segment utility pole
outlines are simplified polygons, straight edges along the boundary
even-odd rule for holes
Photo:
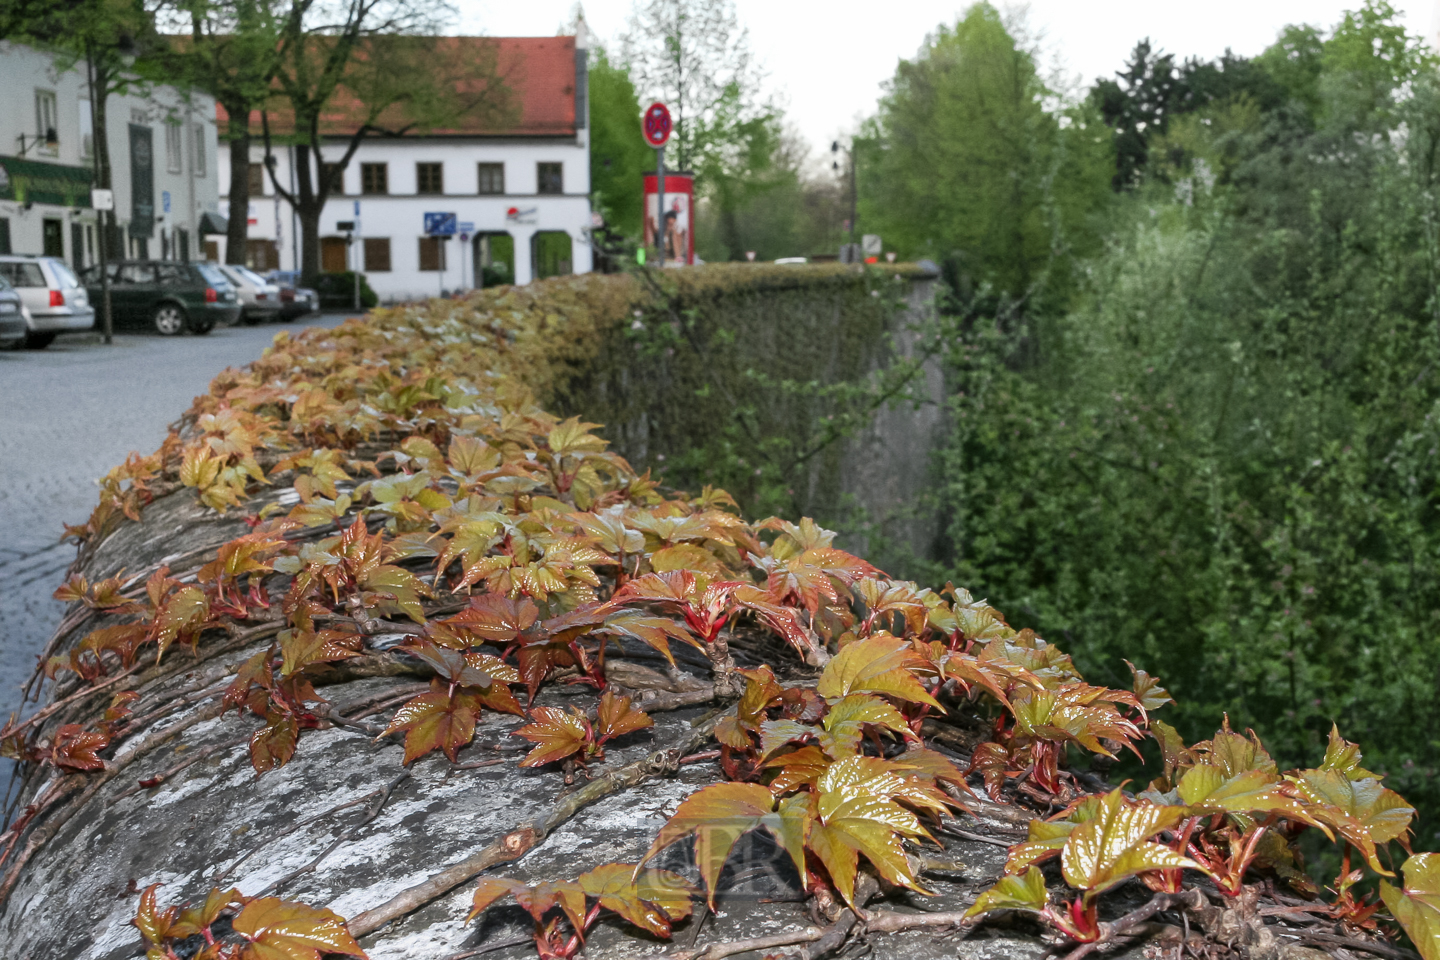
[[[96,209],[98,260],[102,293],[102,319],[103,341],[107,346],[113,343],[113,322],[111,289],[108,272],[108,251],[109,228],[106,213],[113,219],[113,192],[108,189],[92,190],[92,207]],[[95,138],[105,136],[106,132],[96,125],[96,103],[93,62],[87,47],[87,80],[90,97],[92,156],[96,186],[99,187],[101,146]],[[108,198],[105,211],[98,208],[102,205],[96,202]]]
[[[840,141],[832,141],[832,155],[836,157],[832,162],[832,169],[839,173],[838,155],[843,149],[847,156],[850,202],[850,216],[847,221],[849,227],[848,234],[848,245],[852,252],[856,241],[858,212],[858,192],[856,178],[856,166],[853,140],[848,148],[842,147]]]

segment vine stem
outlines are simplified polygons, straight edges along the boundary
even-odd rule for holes
[[[718,720],[735,712],[733,707],[698,725],[675,745],[597,777],[556,804],[538,820],[523,822],[490,844],[468,857],[446,867],[422,882],[404,890],[384,902],[353,917],[347,925],[353,937],[359,937],[372,932],[434,900],[486,870],[501,863],[519,859],[582,809],[614,793],[637,785],[653,777],[672,774],[679,769],[679,759],[708,741]]]
[[[1205,901],[1202,893],[1194,889],[1180,894],[1156,893],[1147,903],[1115,920],[1099,924],[1100,935],[1096,940],[1082,944],[1068,954],[1064,960],[1079,960],[1145,922],[1158,913],[1178,904],[1194,909],[1203,908]]]

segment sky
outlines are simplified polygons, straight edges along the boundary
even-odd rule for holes
[[[785,109],[787,119],[818,152],[870,115],[899,60],[912,58],[935,25],[953,21],[968,4],[962,0],[803,0],[735,0],[739,20],[749,30],[752,49],[766,70],[768,90]],[[1033,0],[1021,6],[997,4],[1010,12],[1022,11],[1031,32],[1038,37],[1046,66],[1057,66],[1074,81],[1088,84],[1121,68],[1136,41],[1144,37],[1179,57],[1215,57],[1228,47],[1238,54],[1256,55],[1273,41],[1281,27],[1290,23],[1310,23],[1328,28],[1360,0],[1214,0],[1201,4],[1162,0]],[[498,36],[553,35],[572,18],[575,0],[459,0],[459,32]],[[582,8],[591,30],[601,44],[618,47],[633,0],[586,0]],[[1407,28],[1434,41],[1440,0],[1391,0],[1404,12]]]

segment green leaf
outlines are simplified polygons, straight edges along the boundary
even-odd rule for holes
[[[1179,807],[1158,806],[1144,801],[1128,803],[1120,790],[1116,789],[1101,799],[1096,818],[1077,825],[1068,838],[1062,852],[1062,874],[1069,885],[1092,896],[1132,876],[1149,870],[1182,868],[1201,869],[1200,865],[1164,846],[1150,841],[1154,835],[1179,823],[1188,811]]]
[[[763,825],[782,842],[803,875],[805,867],[803,853],[795,843],[797,818],[803,817],[803,810],[795,805],[782,804],[780,812],[775,814],[775,801],[769,790],[756,784],[722,783],[705,787],[683,801],[663,828],[642,860],[642,865],[665,847],[692,833],[695,838],[695,859],[708,892],[709,902],[713,908],[718,877],[735,844],[742,835]]]
[[[602,907],[613,911],[637,926],[656,936],[669,938],[672,923],[689,915],[694,888],[682,877],[669,871],[645,869],[636,875],[636,864],[609,863],[598,867],[578,877],[577,882],[587,895],[598,899]]]
[[[1381,779],[1378,775],[1360,766],[1363,756],[1358,745],[1347,741],[1339,734],[1338,725],[1332,723],[1332,727],[1325,757],[1319,769],[1324,770],[1336,770],[1344,774],[1351,780],[1370,779]]]
[[[1315,818],[1335,828],[1338,833],[1363,853],[1372,869],[1386,876],[1394,875],[1378,859],[1377,846],[1406,834],[1416,811],[1398,794],[1382,786],[1378,779],[1352,780],[1338,769],[1301,771],[1293,780],[1300,794],[1314,805],[1309,811]]]
[[[1008,909],[1039,913],[1049,904],[1043,873],[1039,867],[1030,866],[1022,876],[1007,875],[979,896],[965,914],[966,919],[977,917],[992,911]]]
[[[1402,867],[1404,883],[1401,889],[1384,880],[1380,882],[1381,897],[1390,912],[1401,924],[1424,960],[1440,960],[1440,853],[1423,853],[1410,856]]]
[[[250,940],[241,956],[251,960],[320,960],[322,953],[336,953],[363,958],[367,956],[350,934],[343,919],[331,911],[273,897],[265,897],[250,901],[233,920],[233,929]]]
[[[923,703],[938,707],[938,703],[925,690],[910,667],[924,664],[906,641],[886,634],[878,635],[851,643],[826,665],[816,689],[819,695],[828,699],[842,698],[852,693],[873,693],[889,695],[905,701]]]

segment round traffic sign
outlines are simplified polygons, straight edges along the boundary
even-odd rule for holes
[[[668,109],[663,103],[655,102],[646,109],[643,115],[643,130],[646,141],[653,147],[663,147],[667,143],[672,131],[672,119]]]

